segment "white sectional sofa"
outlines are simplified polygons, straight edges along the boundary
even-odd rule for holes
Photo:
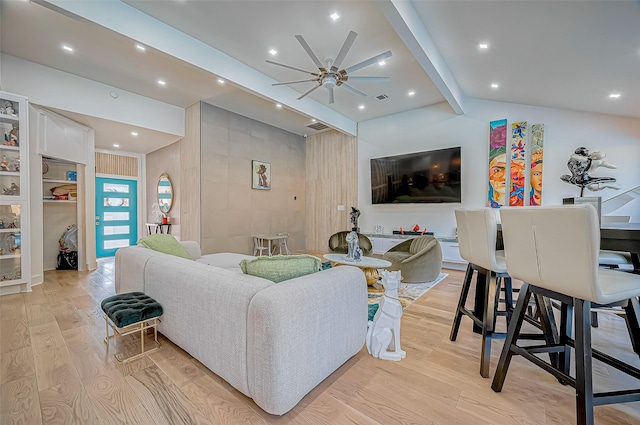
[[[195,261],[157,252],[140,246],[122,248],[117,252],[115,262],[115,279],[116,293],[142,291],[162,304],[164,314],[159,330],[168,338],[244,394],[250,397],[266,412],[280,416],[293,408],[305,395],[363,347],[367,329],[367,286],[363,272],[356,267],[343,266],[276,283],[259,277],[243,274],[238,265],[242,259],[254,257],[227,253],[201,256],[199,245],[195,242],[180,242]]]

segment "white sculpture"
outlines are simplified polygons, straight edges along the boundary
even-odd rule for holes
[[[357,232],[352,231],[347,234],[346,239],[348,246],[348,250],[346,258],[347,261],[360,261],[360,257],[357,253],[359,249],[359,240]]]
[[[385,360],[399,361],[406,357],[406,352],[400,349],[400,328],[401,318],[403,311],[402,306],[398,298],[398,289],[401,277],[401,271],[396,271],[390,272],[385,270],[380,273],[382,277],[382,282],[385,292],[379,303],[379,307],[374,317],[373,321],[369,321],[366,343],[368,352],[374,357]]]
[[[153,203],[152,206],[152,215],[155,216],[155,223],[159,224],[163,222],[163,218],[165,215],[161,210],[159,204],[157,203]]]

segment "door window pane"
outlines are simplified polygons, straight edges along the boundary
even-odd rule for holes
[[[129,193],[129,185],[124,184],[104,183],[103,186],[103,191],[106,192]]]
[[[129,220],[129,212],[105,212],[104,215],[104,221]]]
[[[128,226],[105,226],[103,227],[104,231],[104,235],[118,235],[123,234],[128,235],[130,230],[130,226],[126,225]]]
[[[105,198],[104,201],[104,206],[124,207],[128,207],[129,205],[129,199],[125,198]]]
[[[121,239],[117,240],[110,240],[104,241],[103,247],[105,250],[108,249],[113,249],[122,247],[126,247],[130,245],[130,243],[128,239]]]

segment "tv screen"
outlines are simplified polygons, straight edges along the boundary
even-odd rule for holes
[[[445,149],[435,150],[371,159],[371,180],[372,204],[403,203],[461,203],[461,147],[454,147]]]

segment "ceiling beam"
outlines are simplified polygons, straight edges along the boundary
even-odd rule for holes
[[[457,114],[464,114],[463,105],[464,96],[461,90],[424,24],[420,18],[412,2],[404,0],[387,0],[378,2],[379,8],[388,21],[446,100]]]
[[[92,1],[34,0],[39,4],[66,15],[92,22],[200,68],[222,78],[255,95],[274,101],[302,114],[315,119],[335,129],[353,136],[357,134],[357,123],[309,97],[299,100],[295,99],[301,95],[298,91],[286,86],[271,86],[277,81],[261,73],[228,55],[118,0]]]

